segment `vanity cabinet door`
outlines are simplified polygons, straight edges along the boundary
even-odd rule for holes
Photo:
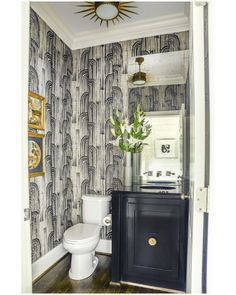
[[[183,201],[178,199],[174,200],[169,200],[149,198],[147,196],[144,198],[123,198],[122,215],[122,234],[121,238],[122,260],[122,280],[126,281],[172,289],[185,290],[187,239],[187,201]]]

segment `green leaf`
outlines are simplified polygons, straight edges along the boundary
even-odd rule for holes
[[[116,115],[118,119],[120,115],[120,112],[117,110],[116,111]]]
[[[121,150],[125,151],[126,150],[126,146],[122,143],[120,143],[119,146]]]

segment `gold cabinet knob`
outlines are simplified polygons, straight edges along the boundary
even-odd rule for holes
[[[155,246],[157,243],[157,239],[153,237],[150,237],[148,240],[148,244],[151,246]]]

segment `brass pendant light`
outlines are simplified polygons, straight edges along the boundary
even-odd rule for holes
[[[124,17],[132,18],[127,14],[133,13],[131,14],[139,14],[131,9],[136,8],[138,7],[129,4],[133,2],[113,2],[109,1],[107,2],[85,2],[86,4],[75,5],[78,7],[83,7],[84,9],[74,13],[86,13],[83,17],[91,16],[90,20],[94,19],[94,21],[100,20],[100,24],[101,26],[104,21],[106,24],[108,28],[108,26],[109,22],[113,22],[114,25],[116,20],[118,22],[121,20],[119,19],[124,20]]]
[[[132,81],[134,85],[144,85],[146,82],[146,73],[142,72],[141,71],[141,65],[144,61],[144,58],[142,57],[137,57],[135,61],[138,63],[139,67],[139,71],[133,75]]]

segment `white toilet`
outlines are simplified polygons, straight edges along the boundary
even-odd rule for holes
[[[98,263],[98,259],[95,255],[95,248],[97,247],[100,237],[100,231],[102,224],[103,219],[109,212],[109,204],[112,196],[96,195],[85,195],[81,197],[83,201],[82,206],[83,222],[75,225],[69,228],[64,232],[63,239],[63,245],[66,250],[72,254],[71,261],[71,267],[69,271],[69,276],[71,279],[78,280],[84,279],[90,276],[95,270]]]

